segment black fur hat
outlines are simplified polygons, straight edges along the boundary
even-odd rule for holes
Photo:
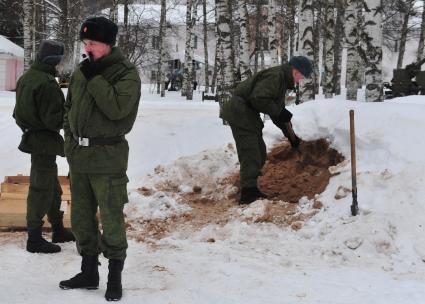
[[[80,31],[80,40],[87,39],[102,42],[108,44],[112,46],[116,44],[116,36],[118,32],[118,28],[116,24],[110,20],[104,17],[94,17],[86,20],[82,25]]]
[[[306,78],[310,78],[311,75],[313,70],[311,62],[307,57],[303,56],[293,56],[289,62],[294,68],[295,68]]]
[[[43,40],[40,45],[38,50],[36,60],[54,66],[58,65],[61,60],[62,60],[64,53],[64,45],[62,42],[51,40]]]

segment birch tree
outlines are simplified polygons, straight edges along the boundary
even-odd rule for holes
[[[382,9],[380,0],[368,0],[364,2],[364,29],[362,42],[364,43],[364,49],[361,54],[366,64],[365,72],[366,88],[366,101],[376,102],[383,101],[382,67],[382,20],[381,11]]]
[[[314,9],[315,13],[314,26],[314,32],[313,39],[314,53],[313,55],[314,59],[313,63],[314,73],[313,83],[314,89],[315,94],[318,94],[320,85],[319,81],[320,75],[320,39],[322,30],[322,26],[324,22],[323,21],[323,13],[324,9],[323,4],[323,0],[319,0],[315,1],[315,5],[316,4]]]
[[[165,97],[165,73],[166,57],[165,59],[166,54],[165,49],[166,19],[166,0],[161,0],[161,11],[160,15],[159,34],[159,42],[158,40],[159,47],[158,54],[158,58],[157,85],[157,94],[161,93],[161,97]]]
[[[313,56],[314,52],[313,39],[313,19],[314,15],[313,8],[313,0],[301,0],[300,4],[299,29],[300,36],[299,45],[299,54],[308,58],[312,63],[314,59]],[[312,79],[306,79],[300,82],[300,97],[302,103],[309,100],[315,100],[314,92],[313,83]]]
[[[291,59],[294,55],[295,51],[296,31],[296,25],[295,21],[296,13],[296,9],[297,5],[296,0],[288,0],[288,7],[289,21],[288,25],[290,42],[289,51],[289,56]]]
[[[267,17],[268,25],[269,50],[270,57],[271,61],[271,66],[275,66],[279,64],[278,54],[277,43],[278,45],[276,26],[277,21],[276,17],[277,15],[276,4],[275,0],[269,0],[268,13]]]
[[[208,34],[207,13],[207,0],[203,0],[202,2],[203,8],[203,31],[204,45],[205,69],[204,73],[205,75],[205,93],[209,93],[209,69],[208,48]]]
[[[335,30],[334,45],[334,62],[332,75],[333,81],[333,92],[337,95],[341,95],[341,74],[342,52],[343,47],[342,44],[344,40],[344,30],[345,26],[344,22],[345,6],[345,0],[335,0],[336,10]]]
[[[188,62],[190,54],[188,53],[190,52],[192,29],[191,22],[192,24],[192,12],[193,2],[197,0],[187,0],[186,3],[186,33],[185,54],[185,60],[183,72],[183,79],[181,91],[181,96],[186,96],[187,94],[189,72],[189,68],[190,68],[191,68],[191,64],[190,62],[190,67],[189,66],[189,62]]]
[[[230,63],[231,61],[231,53],[232,43],[230,31],[230,12],[228,11],[228,7],[227,0],[216,0],[217,12],[218,16],[217,23],[218,34],[221,41],[220,45],[221,59],[221,68],[222,78],[219,85],[219,91],[217,92],[218,98],[220,105],[221,105],[229,101],[231,97],[231,91],[234,85],[234,76],[232,72],[233,71]]]
[[[359,71],[358,67],[359,61],[358,53],[359,41],[359,34],[357,24],[357,16],[358,12],[361,8],[361,2],[358,0],[348,0],[348,5],[345,14],[345,19],[346,23],[345,27],[346,35],[347,54],[346,83],[346,100],[357,100],[357,94],[359,79]]]
[[[283,3],[281,6],[281,11],[280,11],[282,18],[282,27],[280,43],[281,43],[281,62],[284,63],[288,61],[288,54],[289,38],[290,40],[289,33],[289,13],[288,15],[289,10],[287,6]]]
[[[415,0],[405,0],[401,2],[400,2],[399,6],[401,11],[403,15],[403,22],[401,32],[399,48],[399,54],[397,64],[397,69],[401,69],[403,65],[403,61],[405,50],[406,43],[407,39],[407,36],[409,32],[409,21],[410,17],[414,15],[414,8]]]
[[[109,19],[116,23],[118,22],[118,8],[119,0],[111,0],[111,4],[109,12]]]
[[[420,61],[423,57],[424,46],[425,34],[425,0],[423,2],[422,10],[421,27],[419,42],[418,44],[417,57],[417,61]]]
[[[196,39],[194,31],[195,25],[197,18],[197,14],[198,0],[193,0],[192,6],[192,10],[190,19],[191,19],[189,31],[190,40],[189,50],[187,54],[188,55],[185,66],[187,66],[186,97],[187,100],[193,100],[193,83],[195,79],[194,53],[195,43],[195,39]]]
[[[249,26],[248,21],[248,16],[247,5],[246,0],[238,0],[239,17],[240,35],[240,40],[239,45],[240,49],[239,68],[242,81],[248,78],[252,75],[252,72],[249,65],[250,63],[250,54],[248,30]]]
[[[333,0],[327,0],[326,3],[325,17],[326,23],[325,29],[324,46],[324,82],[323,80],[325,98],[332,98],[334,90],[333,83],[332,75],[334,60],[334,40],[335,42],[334,33],[335,29],[334,18],[334,11]]]
[[[32,4],[31,0],[23,0],[23,4],[24,20],[23,24],[24,42],[24,71],[28,70],[32,62],[32,58],[33,48],[31,40],[32,26],[33,25],[32,18],[33,17],[32,10]]]

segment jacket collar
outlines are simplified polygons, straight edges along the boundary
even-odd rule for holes
[[[111,53],[99,59],[98,60],[98,61],[104,69],[111,65],[124,61],[125,59],[121,51],[118,47],[113,47]]]
[[[33,69],[47,73],[55,77],[57,72],[55,66],[50,65],[39,61],[35,61],[31,66],[31,69]]]

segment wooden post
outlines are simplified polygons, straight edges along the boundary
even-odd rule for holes
[[[350,122],[350,133],[351,155],[351,163],[352,185],[352,199],[351,212],[353,216],[357,216],[359,209],[358,207],[357,194],[356,169],[356,160],[355,141],[355,137],[354,116],[354,110],[350,110],[349,112]]]

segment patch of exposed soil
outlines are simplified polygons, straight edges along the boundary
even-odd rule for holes
[[[306,196],[311,199],[317,194],[323,192],[328,184],[331,174],[328,167],[334,166],[343,161],[344,157],[338,152],[330,147],[326,140],[322,139],[316,141],[302,142],[298,151],[290,148],[286,142],[274,148],[268,155],[268,161],[263,169],[263,174],[259,179],[259,188],[273,200],[281,200],[293,203],[297,203],[301,197]]]
[[[211,224],[223,226],[233,220],[240,220],[250,222],[266,222],[275,224],[282,227],[289,226],[295,230],[300,229],[306,220],[318,212],[322,207],[322,202],[313,199],[315,195],[323,192],[328,184],[331,176],[329,168],[336,165],[344,160],[343,156],[335,150],[331,148],[325,139],[315,141],[303,142],[297,151],[292,149],[287,141],[273,148],[263,169],[263,174],[259,179],[259,188],[268,195],[269,199],[255,202],[247,206],[238,205],[239,187],[239,173],[225,177],[217,183],[217,189],[213,192],[206,192],[200,187],[195,187],[191,193],[180,193],[176,187],[168,188],[167,191],[192,208],[190,212],[182,215],[169,218],[165,220],[151,220],[135,222],[129,222],[129,235],[140,241],[147,242],[165,237],[170,233],[177,231],[184,233],[185,231],[192,232]],[[306,197],[311,200],[308,210],[301,210],[297,204],[302,197]],[[140,192],[146,196],[152,195],[151,189],[141,188]],[[166,190],[161,186],[161,191]],[[224,198],[222,193],[227,193]],[[229,188],[235,190],[229,192]],[[209,242],[215,240],[205,240]]]

